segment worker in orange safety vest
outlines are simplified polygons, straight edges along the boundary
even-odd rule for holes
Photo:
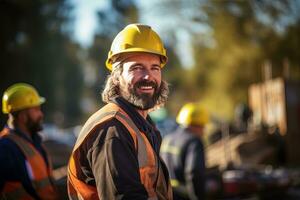
[[[47,154],[41,143],[41,138],[38,133],[42,128],[43,113],[41,110],[40,105],[45,102],[44,98],[40,96],[34,87],[25,83],[18,83],[9,87],[4,93],[2,100],[2,109],[3,113],[8,114],[8,123],[0,133],[0,199],[31,200],[35,199],[46,200],[54,200],[59,199],[52,179],[50,162]]]
[[[150,111],[165,104],[168,94],[168,84],[162,80],[161,71],[167,61],[166,51],[160,38],[149,26],[140,24],[129,24],[116,37],[113,42],[105,66],[112,72],[107,80],[102,96],[103,101],[107,104],[89,118],[83,127],[79,135],[69,162],[68,177],[68,190],[70,199],[151,199],[168,200],[172,199],[172,191],[166,166],[159,156],[159,152],[161,141],[161,135],[148,115]]]

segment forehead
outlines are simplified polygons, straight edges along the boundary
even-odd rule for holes
[[[41,110],[41,106],[35,106],[27,109],[26,108],[27,112],[31,113]]]
[[[127,57],[124,61],[124,64],[137,63],[155,65],[159,65],[161,64],[160,57],[158,55],[149,53],[133,53]]]

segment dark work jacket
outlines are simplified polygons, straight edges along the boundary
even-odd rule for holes
[[[99,125],[97,125],[77,150],[80,156],[79,163],[80,168],[77,175],[79,179],[92,186],[96,187],[101,198],[101,199],[114,200],[112,199],[144,200],[148,199],[148,194],[140,179],[139,166],[133,139],[125,126],[121,122],[114,118],[112,118]],[[129,116],[138,128],[147,135],[146,135],[151,144],[158,154],[161,142],[161,138],[160,133],[156,129],[150,118],[145,119],[138,113],[134,107],[123,99],[119,98],[113,102],[120,106]],[[164,171],[165,177],[169,177],[166,166],[160,159],[159,163]]]
[[[202,141],[197,137],[191,133],[186,129],[179,127],[175,132],[165,136],[163,139],[160,155],[165,162],[169,171],[171,182],[175,180],[179,183],[178,187],[173,187],[173,194],[174,200],[182,200],[189,199],[191,200],[204,199],[205,195],[205,166],[204,149]]]
[[[35,199],[40,199],[34,189],[31,181],[28,174],[25,162],[25,156],[19,148],[14,142],[7,138],[0,138],[0,194],[3,189],[5,182],[10,181],[16,181],[21,182],[25,190]],[[48,166],[48,161],[46,153],[44,149],[41,144],[42,142],[41,138],[38,134],[34,134],[32,138],[28,138],[24,133],[17,129],[14,130],[10,129],[6,125],[5,129],[9,129],[11,134],[16,134],[20,136],[32,144],[38,151],[42,156],[47,164]]]

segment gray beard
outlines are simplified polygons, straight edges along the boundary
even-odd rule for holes
[[[141,110],[147,110],[153,108],[157,104],[159,97],[161,93],[161,89],[159,87],[159,90],[155,90],[154,94],[153,95],[149,94],[138,94],[135,89],[136,88],[131,88],[127,94],[127,92],[122,94],[122,97],[138,109]]]

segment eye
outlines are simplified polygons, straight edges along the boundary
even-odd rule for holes
[[[132,66],[130,69],[130,71],[138,71],[143,69],[143,66],[141,65],[137,65],[139,64]]]
[[[154,71],[160,71],[161,70],[160,66],[155,65],[154,67],[153,65],[151,69]]]

